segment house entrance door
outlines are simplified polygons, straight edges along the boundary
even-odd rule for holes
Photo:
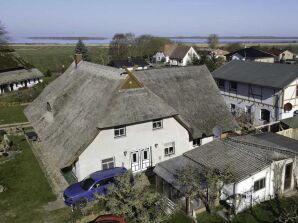
[[[292,163],[290,163],[286,165],[285,169],[285,173],[284,186],[284,190],[290,189],[291,185],[292,175]]]
[[[131,168],[133,172],[139,171],[140,170],[139,157],[139,152],[137,151],[133,152],[131,154]]]
[[[150,149],[148,148],[144,149],[141,152],[141,165],[142,165],[141,167],[143,170],[150,166],[150,153],[149,155]]]

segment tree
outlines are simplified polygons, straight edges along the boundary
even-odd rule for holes
[[[109,54],[112,60],[119,59],[126,59],[129,57],[135,56],[134,55],[135,39],[135,35],[132,33],[116,33],[110,43],[109,52]]]
[[[225,47],[228,52],[234,52],[238,50],[243,48],[244,46],[244,45],[238,42],[234,42],[236,43],[230,43],[226,44],[226,45]]]
[[[74,51],[76,52],[74,53],[82,54],[82,57],[84,61],[90,61],[90,60],[87,47],[85,45],[81,39],[79,39],[77,43]]]
[[[214,34],[210,34],[207,40],[208,40],[209,47],[212,49],[216,48],[216,46],[217,46],[219,42],[219,38],[218,35]]]
[[[159,194],[154,191],[150,188],[150,184],[148,179],[144,173],[138,174],[133,177],[131,172],[127,172],[116,177],[116,181],[114,186],[108,188],[107,194],[104,196],[99,196],[98,198],[100,201],[104,201],[105,210],[106,214],[111,213],[118,215],[125,216],[129,222],[156,223],[161,222],[164,218],[164,203],[161,198]]]
[[[211,72],[215,70],[224,64],[225,62],[224,58],[220,57],[215,57],[214,55],[210,56],[202,55],[200,61],[200,63],[201,65],[205,64],[210,71]]]
[[[219,198],[220,192],[225,184],[231,183],[234,179],[234,175],[232,170],[228,167],[221,170],[216,169],[206,168],[202,171],[198,170],[193,167],[189,166],[178,172],[178,180],[181,185],[187,188],[186,194],[186,198],[190,200],[194,199],[195,197],[199,197],[203,203],[208,213],[211,213],[217,199]],[[189,212],[189,210],[186,211]]]
[[[7,35],[7,32],[5,27],[1,22],[0,20],[0,51],[9,51],[11,50],[8,45],[8,39],[9,39]]]

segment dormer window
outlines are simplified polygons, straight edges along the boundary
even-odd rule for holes
[[[159,120],[154,120],[152,124],[153,126],[153,130],[157,129],[161,129],[163,126],[163,124],[161,119],[157,119]]]
[[[49,102],[47,102],[47,111],[51,112],[52,110],[51,106]]]

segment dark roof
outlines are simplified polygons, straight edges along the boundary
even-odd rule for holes
[[[205,167],[209,168],[222,170],[229,167],[233,171],[236,182],[242,180],[262,170],[270,165],[270,163],[276,160],[281,160],[289,158],[292,154],[288,154],[285,148],[271,142],[266,141],[250,135],[242,136],[230,138],[223,140],[215,140],[199,147],[199,148],[191,150],[178,157],[157,164],[154,170],[155,173],[179,189],[179,183],[177,177],[180,170],[190,165],[200,171]]]
[[[32,66],[23,60],[14,53],[10,52],[0,52],[0,73],[3,72],[15,70],[22,69],[28,69],[32,68]]]
[[[25,110],[25,114],[44,144],[44,148],[50,150],[57,158],[57,166],[65,167],[73,162],[88,145],[94,140],[100,129],[111,128],[120,125],[125,125],[153,120],[159,118],[174,117],[182,123],[189,131],[193,138],[198,138],[205,134],[212,135],[212,131],[215,126],[220,126],[225,131],[230,131],[239,127],[228,110],[212,77],[206,66],[196,66],[154,69],[135,72],[134,76],[143,86],[139,88],[119,90],[119,86],[127,79],[128,75],[115,68],[82,61],[77,67],[73,63],[66,72],[46,87],[43,91]],[[47,112],[47,101],[51,107],[51,112]]]
[[[259,58],[264,58],[273,57],[275,56],[271,54],[261,50],[259,50],[253,47],[247,47],[249,48],[244,48],[228,54],[226,56],[227,58],[231,58],[233,55],[237,54],[243,57],[244,58],[252,59]]]
[[[279,56],[281,54],[285,51],[287,50],[284,50],[273,47],[274,48],[272,48],[267,51],[271,54],[276,55],[274,56]]]
[[[285,87],[293,81],[298,78],[298,66],[296,65],[285,64],[263,63],[259,62],[247,61],[234,60],[222,66],[215,70],[212,74],[214,78],[232,81],[263,86],[281,89]]]
[[[298,115],[295,116],[290,118],[289,118],[281,120],[280,121],[280,122],[285,124],[291,128],[298,128]]]
[[[111,66],[119,68],[132,67],[136,66],[141,67],[148,66],[149,64],[145,59],[139,58],[130,58],[132,59],[120,60],[113,60],[108,64]]]
[[[185,56],[191,47],[192,46],[177,45],[176,47],[170,55],[169,57],[172,59],[178,59],[182,60]]]
[[[282,135],[274,133],[270,133],[264,133],[256,135],[255,135],[256,137],[275,144],[278,145],[298,154],[298,141],[288,137],[286,137]]]

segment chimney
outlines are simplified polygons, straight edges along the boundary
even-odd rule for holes
[[[82,54],[75,54],[74,57],[74,59],[76,67],[77,67],[77,66],[82,60]]]

